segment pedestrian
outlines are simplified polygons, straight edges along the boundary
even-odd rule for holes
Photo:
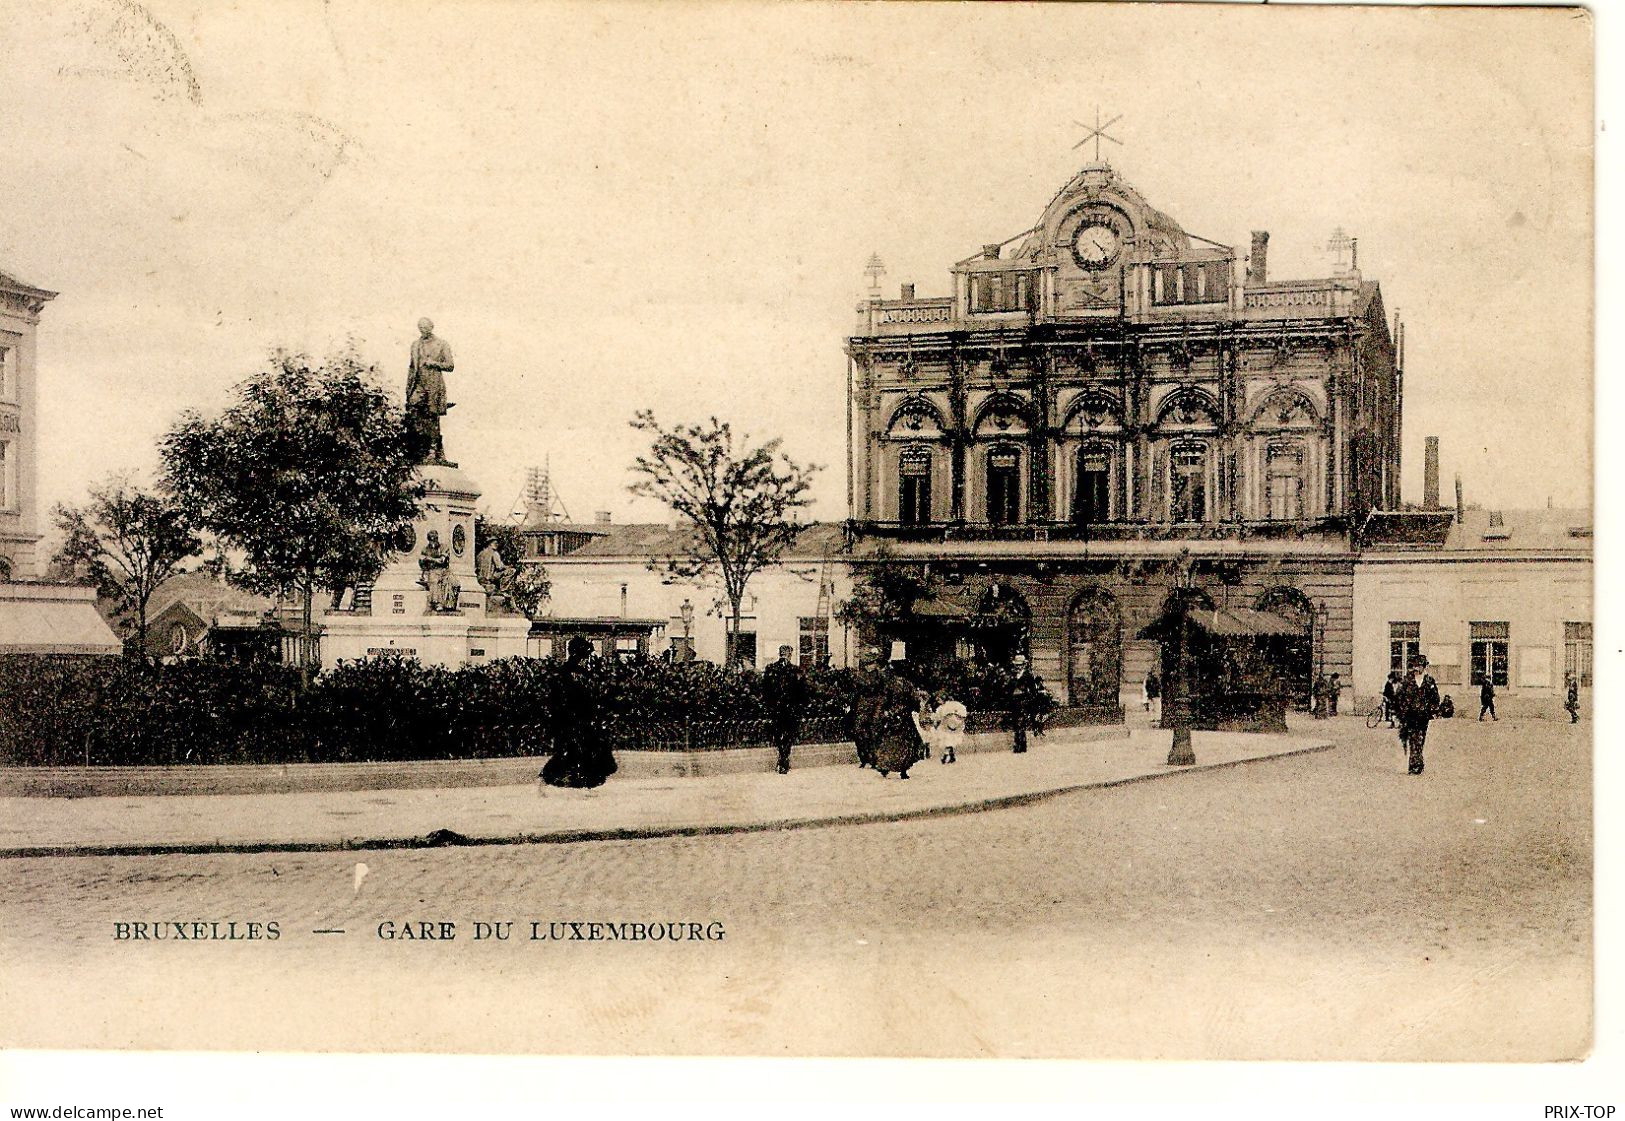
[[[1572,674],[1567,674],[1566,679],[1566,697],[1564,707],[1569,714],[1572,723],[1578,723],[1579,717],[1579,688],[1577,678]]]
[[[1340,674],[1335,672],[1330,677],[1328,684],[1329,714],[1334,717],[1338,714],[1338,708],[1341,689]]]
[[[1325,719],[1327,714],[1327,693],[1329,684],[1324,674],[1319,674],[1314,680],[1311,691],[1312,699],[1312,711],[1315,719]]]
[[[763,673],[763,698],[772,726],[773,740],[777,749],[777,773],[788,774],[792,747],[799,736],[808,698],[808,692],[803,670],[791,661],[792,648],[788,645],[780,645],[777,659]]]
[[[1027,731],[1031,713],[1038,699],[1038,685],[1027,665],[1027,658],[1018,652],[1012,660],[1012,677],[1008,692],[1010,708],[1010,719],[1013,731],[1013,753],[1020,754],[1028,751]]]
[[[874,766],[884,691],[882,652],[880,647],[871,645],[864,648],[860,656],[860,668],[854,679],[854,694],[851,706],[852,732],[860,769]]]
[[[930,696],[922,694],[919,700],[919,710],[913,715],[920,742],[918,755],[921,760],[930,759],[932,752],[932,748],[936,741],[938,732],[935,716],[935,706]]]
[[[1485,674],[1481,679],[1480,692],[1480,713],[1478,718],[1481,722],[1487,713],[1493,721],[1499,721],[1495,709],[1495,691],[1493,683],[1489,675]]]
[[[871,726],[872,765],[883,779],[895,770],[904,781],[909,778],[908,771],[918,759],[921,744],[919,731],[914,718],[920,708],[920,692],[895,672],[893,666],[885,665],[871,678],[872,692],[869,709]]]
[[[1146,703],[1146,709],[1150,714],[1150,718],[1153,725],[1160,725],[1162,716],[1162,683],[1154,668],[1147,673],[1142,688]]]
[[[602,785],[618,768],[612,751],[603,733],[600,702],[590,677],[591,643],[577,635],[569,640],[566,660],[553,684],[551,709],[552,753],[539,774],[545,785],[574,788],[594,788]]]
[[[961,745],[968,718],[968,712],[964,704],[952,698],[945,692],[939,692],[937,696],[938,703],[934,715],[939,758],[942,764],[956,763],[957,759],[957,748]]]
[[[1399,719],[1399,738],[1408,755],[1408,774],[1419,775],[1423,773],[1423,752],[1428,724],[1440,705],[1440,697],[1435,679],[1426,672],[1428,661],[1424,655],[1412,660],[1408,674],[1396,691],[1396,703]]]
[[[1391,728],[1395,727],[1395,698],[1401,676],[1398,670],[1391,670],[1383,689],[1383,703],[1384,715],[1388,725]]]

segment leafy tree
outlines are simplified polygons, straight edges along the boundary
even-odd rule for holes
[[[475,520],[475,543],[476,557],[482,552],[489,541],[496,541],[499,556],[508,567],[509,582],[502,592],[510,597],[514,607],[528,618],[534,619],[540,610],[542,602],[550,597],[551,584],[545,567],[537,563],[521,563],[524,553],[522,532],[517,525],[494,521],[478,513]]]
[[[197,523],[246,559],[233,580],[259,593],[298,597],[303,603],[305,634],[311,633],[312,600],[319,590],[341,589],[376,578],[387,560],[392,541],[412,523],[422,491],[405,446],[402,415],[381,386],[376,368],[348,348],[317,365],[304,355],[276,350],[265,369],[236,386],[234,402],[216,417],[189,411],[161,441],[166,483]]]
[[[807,493],[819,465],[800,466],[781,452],[778,438],[752,447],[747,437],[736,438],[730,425],[711,417],[708,423],[662,427],[650,410],[637,412],[631,427],[652,437],[651,450],[634,461],[631,493],[660,501],[691,525],[694,531],[683,554],[665,558],[664,567],[671,576],[691,581],[719,576],[731,609],[731,637],[739,634],[742,601],[752,576],[777,562],[803,528],[787,519],[790,512],[810,505]],[[738,640],[729,637],[730,661]]]
[[[53,511],[54,520],[64,539],[51,564],[58,573],[94,582],[100,596],[115,603],[123,626],[134,625],[137,650],[145,653],[148,627],[147,607],[156,588],[179,571],[182,563],[200,553],[203,546],[186,511],[172,497],[145,492],[125,478],[116,476],[91,489],[86,503],[78,508],[58,504]]]
[[[918,567],[900,562],[882,545],[873,562],[865,567],[863,576],[855,583],[852,596],[838,605],[835,612],[836,620],[855,628],[863,642],[876,641],[899,625],[912,621],[914,604],[928,593],[926,581]]]

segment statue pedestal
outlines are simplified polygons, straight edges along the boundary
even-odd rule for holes
[[[419,516],[414,524],[410,547],[394,554],[373,585],[370,613],[328,612],[322,616],[322,665],[330,668],[340,661],[392,655],[415,658],[423,664],[453,667],[526,654],[530,623],[524,616],[487,614],[487,596],[476,578],[474,520],[479,486],[455,466],[427,464],[415,469],[425,488]],[[431,611],[418,562],[432,530],[450,559],[449,577],[461,586],[456,612]]]

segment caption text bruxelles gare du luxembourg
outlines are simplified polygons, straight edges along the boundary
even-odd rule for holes
[[[459,940],[481,942],[722,942],[727,935],[721,921],[700,922],[684,920],[641,921],[547,920],[475,920],[460,926],[456,920],[382,920],[367,931],[376,940],[390,942],[450,942]],[[113,921],[112,940],[122,942],[280,941],[285,931],[279,921],[166,920],[162,921]],[[321,935],[346,934],[344,930],[332,929],[309,932]]]

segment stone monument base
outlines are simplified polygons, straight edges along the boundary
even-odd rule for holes
[[[322,615],[321,659],[326,669],[342,661],[397,656],[450,668],[527,654],[530,620],[520,615],[492,612],[475,573],[474,508],[480,492],[476,483],[453,464],[433,463],[416,468],[425,489],[413,531],[373,584],[368,611],[332,612]],[[432,530],[449,559],[448,575],[460,585],[457,611],[431,610],[419,562]]]
[[[478,617],[460,614],[440,614],[407,619],[402,617],[330,614],[323,617],[322,659],[324,668],[331,668],[341,661],[392,656],[415,659],[423,664],[453,668],[527,654],[530,620],[520,617]]]

